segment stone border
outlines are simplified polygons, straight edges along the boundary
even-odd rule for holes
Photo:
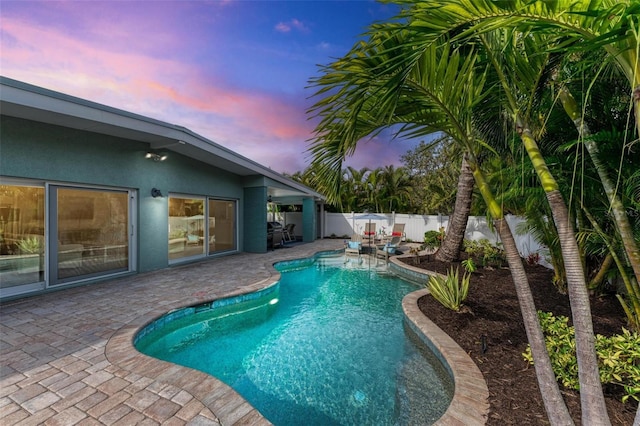
[[[204,372],[154,358],[141,353],[135,348],[134,343],[137,333],[149,324],[161,317],[171,310],[166,307],[137,318],[117,331],[107,342],[105,352],[108,361],[120,368],[156,381],[174,386],[188,392],[212,412],[213,416],[218,419],[221,425],[246,425],[267,426],[272,424],[256,409],[232,388],[216,378]],[[214,300],[252,293],[269,287],[280,279],[280,273],[271,267],[271,276],[254,284],[221,296]],[[187,301],[173,309],[179,309],[202,303],[202,300]]]
[[[436,421],[435,425],[462,425],[466,426],[479,425],[485,425],[488,418],[489,406],[489,394],[486,382],[480,370],[467,353],[448,335],[428,318],[418,307],[418,300],[422,297],[429,294],[429,290],[425,288],[411,293],[404,297],[402,303],[405,319],[412,330],[432,351],[441,361],[454,379],[454,393],[453,398],[448,408],[441,418]],[[423,269],[417,268],[400,261],[398,258],[405,257],[412,257],[403,255],[389,259],[395,267],[409,271],[412,277],[423,276],[426,280],[430,274]],[[432,271],[432,275],[441,275]]]
[[[172,309],[166,306],[160,309],[137,318],[125,326],[116,331],[106,344],[105,353],[109,362],[123,369],[157,381],[175,386],[188,392],[210,410],[222,425],[245,425],[266,426],[271,424],[262,414],[233,389],[211,375],[196,370],[157,359],[140,353],[133,345],[137,332]],[[445,333],[425,316],[418,307],[417,300],[428,293],[427,288],[408,294],[402,301],[405,319],[410,327],[443,363],[454,379],[454,396],[446,412],[435,424],[440,425],[485,425],[489,410],[488,397],[488,390],[482,374],[468,355]],[[280,273],[269,264],[271,272],[270,277],[238,290],[221,296],[219,298],[232,297],[265,289],[280,279]],[[428,276],[424,270],[410,266],[392,257],[389,261],[398,268],[409,270],[412,276]],[[201,303],[201,300],[186,301],[180,305],[172,308],[177,309]]]

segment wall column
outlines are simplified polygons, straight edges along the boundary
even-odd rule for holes
[[[312,242],[316,240],[317,229],[316,228],[316,213],[315,202],[313,198],[304,198],[303,201],[303,242]]]
[[[256,253],[267,253],[267,187],[249,187],[244,189],[244,207],[243,211],[244,215],[243,221],[244,235],[243,239],[245,252]]]

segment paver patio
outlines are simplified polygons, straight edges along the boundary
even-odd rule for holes
[[[307,257],[319,251],[343,248],[342,240],[325,239],[259,254],[240,253],[188,265],[160,270],[3,303],[0,307],[0,416],[4,425],[133,425],[256,425],[270,423],[231,389],[211,376],[145,356],[132,347],[132,338],[140,327],[169,310],[218,298],[254,291],[278,280],[279,275],[271,266],[277,261]]]

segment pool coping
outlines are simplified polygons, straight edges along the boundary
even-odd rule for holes
[[[461,425],[470,426],[487,424],[489,409],[489,391],[482,373],[471,358],[453,339],[434,323],[419,309],[418,302],[420,298],[429,294],[428,287],[410,293],[403,298],[402,304],[407,324],[443,363],[453,378],[454,382],[454,394],[451,402],[445,413],[436,421],[435,425]],[[390,260],[395,266],[410,271],[412,276],[421,275],[427,280],[429,275],[442,275],[437,273],[414,267],[401,261],[400,258],[408,258],[412,255],[395,256]]]
[[[202,299],[192,297],[181,301],[178,306],[164,306],[134,319],[116,331],[106,343],[105,354],[108,361],[122,369],[148,378],[158,382],[174,386],[188,392],[210,410],[222,425],[272,425],[265,417],[232,388],[209,374],[144,355],[135,348],[134,343],[137,333],[149,324],[171,311],[203,303]],[[486,423],[489,407],[486,383],[475,363],[450,337],[428,319],[419,309],[417,303],[418,299],[429,292],[426,288],[411,293],[402,300],[405,318],[410,326],[444,363],[454,379],[454,396],[446,412],[435,424],[440,425],[482,425]],[[206,302],[252,293],[265,289],[280,280],[280,273],[274,268],[273,263],[265,264],[270,273],[269,277],[214,298]],[[424,275],[424,271],[399,261],[397,256],[389,260],[397,266]]]

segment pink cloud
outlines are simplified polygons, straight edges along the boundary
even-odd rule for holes
[[[37,85],[183,126],[277,171],[293,172],[304,169],[309,161],[306,152],[313,125],[306,117],[303,101],[293,98],[279,97],[265,92],[234,89],[211,70],[204,71],[202,66],[154,49],[141,48],[137,53],[120,30],[113,32],[120,35],[110,40],[104,29],[93,29],[91,37],[80,37],[76,34],[69,34],[62,28],[47,27],[4,15],[1,23],[3,34],[0,55],[3,75]],[[391,163],[397,156],[388,145],[378,150],[373,148],[373,143],[365,143],[350,161],[356,161],[371,167]],[[180,40],[178,35],[162,35],[171,52],[178,45],[194,42],[188,39]],[[286,24],[298,30],[307,29],[301,21],[293,20]],[[90,25],[99,26],[97,21]]]
[[[248,92],[226,89],[223,82],[216,83],[215,77],[203,76],[196,66],[173,60],[123,52],[87,44],[84,40],[69,37],[61,33],[22,22],[8,19],[3,21],[3,30],[17,41],[12,45],[3,45],[2,54],[3,73],[7,76],[135,112],[176,123],[175,117],[168,117],[165,111],[171,110],[173,103],[186,110],[195,110],[229,120],[248,133],[259,133],[273,140],[294,138],[303,140],[307,138],[310,130],[302,108],[263,93]]]

